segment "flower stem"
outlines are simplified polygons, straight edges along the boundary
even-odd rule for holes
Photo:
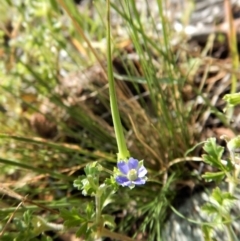
[[[107,53],[108,73],[109,88],[110,100],[110,104],[113,121],[114,129],[115,131],[117,144],[118,148],[117,159],[119,160],[123,160],[127,159],[130,155],[130,154],[127,148],[124,136],[118,108],[117,101],[115,86],[113,74],[112,58],[111,49],[111,39],[110,18],[110,0],[107,0]]]
[[[101,225],[101,205],[100,200],[101,198],[99,194],[98,195],[98,191],[95,197],[96,212],[96,223],[97,225]]]

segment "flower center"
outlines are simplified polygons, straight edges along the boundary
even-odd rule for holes
[[[130,181],[132,181],[136,180],[138,176],[137,175],[137,171],[135,169],[131,169],[128,173],[128,175],[127,176]]]

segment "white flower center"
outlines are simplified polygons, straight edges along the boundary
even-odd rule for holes
[[[128,175],[127,176],[130,181],[132,181],[136,180],[138,176],[137,175],[137,171],[135,169],[131,169],[128,173]]]

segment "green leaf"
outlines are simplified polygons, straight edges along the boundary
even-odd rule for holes
[[[30,211],[31,210],[26,210],[28,211],[24,212],[23,216],[23,220],[28,227],[31,223],[32,215]]]
[[[97,162],[93,162],[93,163],[88,164],[84,169],[86,176],[90,175],[95,176],[99,174],[98,162],[97,164]]]
[[[213,227],[209,226],[211,225],[204,225],[206,224],[202,225],[202,231],[204,236],[204,240],[207,241],[212,241],[211,235],[212,236]]]
[[[82,237],[86,238],[86,236],[85,236],[88,230],[88,224],[89,223],[85,222],[84,223],[83,222],[78,230],[77,229],[76,236],[78,237]]]
[[[219,187],[216,187],[212,192],[211,198],[212,197],[218,204],[222,205],[223,203],[223,198],[221,190],[220,191]]]
[[[78,179],[74,180],[73,185],[75,187],[79,190],[82,190],[84,185],[83,180],[86,179],[86,176],[82,175],[83,176],[79,176]]]
[[[233,171],[235,168],[233,164],[230,159],[225,160],[227,161],[227,163],[225,167],[226,167],[226,171],[229,172]]]
[[[226,193],[222,193],[223,200],[226,201],[224,200],[229,201],[234,201],[238,199],[230,193],[228,192],[224,192]]]
[[[112,196],[115,192],[116,191],[112,188],[115,188],[111,186],[107,186],[107,187],[104,191],[101,196],[101,210],[109,204],[113,202],[113,199],[111,198]]]
[[[92,219],[92,218],[95,214],[94,206],[93,202],[89,202],[87,205],[86,210],[86,212],[88,220]]]
[[[52,229],[47,225],[47,223],[44,219],[39,216],[35,216],[32,218],[33,232],[35,236],[39,235],[44,232]]]
[[[216,181],[216,182],[220,182],[225,176],[225,172],[222,171],[220,172],[211,173],[213,172],[207,172],[203,175],[202,176],[207,182]]]
[[[231,194],[232,193],[226,192],[222,192],[218,187],[214,189],[212,193],[211,197],[222,206],[225,206],[226,207],[230,205],[236,200],[238,199]]]
[[[50,3],[52,7],[55,11],[58,11],[59,10],[59,6],[55,0],[50,0]]]
[[[230,193],[228,192],[224,192],[226,193],[222,193],[223,205],[224,207],[229,209],[230,208],[231,208],[234,203],[237,199],[237,198]]]
[[[221,162],[221,158],[223,154],[224,150],[224,148],[216,144],[216,138],[209,138],[205,144],[203,148],[206,152],[208,154],[205,154],[202,156],[204,161],[209,164],[215,167],[216,167],[221,170],[225,170],[226,168]]]
[[[206,203],[201,207],[202,211],[206,212],[208,215],[218,214],[219,210],[214,204],[207,202],[209,203]]]
[[[104,183],[108,186],[111,186],[115,192],[119,189],[119,186],[116,182],[115,178],[112,176],[110,178],[106,178]]]
[[[103,224],[108,226],[112,228],[115,228],[116,226],[116,224],[114,220],[114,217],[110,215],[102,215],[103,223]]]
[[[95,232],[96,232],[97,228],[96,225],[92,225],[92,223],[90,226],[88,222],[84,222],[86,223],[83,223],[79,229],[78,229],[76,233],[76,237],[80,237],[85,239],[83,240],[94,240],[90,238],[91,234]]]
[[[95,195],[96,191],[97,185],[98,180],[92,176],[90,175],[87,176],[89,177],[83,176],[78,177],[75,181],[74,180],[73,186],[78,188],[78,190],[82,190],[82,194],[85,196],[89,195],[91,196]]]
[[[60,213],[61,216],[64,220],[64,226],[69,227],[67,228],[71,227],[75,227],[78,226],[82,223],[86,221],[86,218],[85,218],[81,216],[80,215],[78,210],[74,208],[73,209],[69,211],[70,210],[62,209]]]
[[[228,149],[229,151],[234,153],[235,152],[239,151],[240,147],[240,136],[238,136],[230,140],[227,144]]]
[[[89,164],[84,168],[86,175],[87,176],[81,175],[83,176],[79,176],[77,180],[75,180],[73,185],[79,189],[77,190],[82,190],[82,194],[84,195],[88,195],[92,196],[96,195],[96,193],[99,187],[99,177],[100,171],[102,168],[102,166],[96,162],[94,162]]]
[[[223,101],[224,100],[230,105],[234,106],[240,104],[240,93],[235,93],[233,94],[227,94],[223,97]]]

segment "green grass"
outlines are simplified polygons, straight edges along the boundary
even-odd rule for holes
[[[106,15],[103,0],[94,2],[93,12],[85,10],[78,11],[71,1],[43,0],[39,1],[31,0],[17,5],[8,0],[0,8],[1,24],[0,29],[2,58],[0,65],[1,70],[0,103],[7,109],[6,113],[0,112],[1,129],[0,138],[0,161],[2,168],[1,177],[12,183],[7,186],[34,202],[43,202],[45,206],[53,210],[62,204],[68,207],[81,205],[83,197],[73,189],[72,181],[87,163],[98,161],[112,168],[115,164],[117,148],[110,113],[106,68]],[[125,209],[129,215],[119,221],[118,231],[128,234],[146,233],[149,241],[161,240],[161,229],[166,217],[169,206],[175,195],[174,187],[176,182],[184,177],[184,163],[179,163],[169,168],[169,164],[175,159],[181,157],[195,142],[193,134],[190,130],[192,115],[191,110],[183,101],[182,91],[187,77],[182,74],[171,46],[171,39],[175,34],[163,13],[162,1],[156,0],[159,15],[144,17],[138,11],[134,0],[111,1],[112,15],[119,17],[119,25],[112,28],[112,44],[114,71],[116,82],[120,113],[129,150],[134,157],[144,160],[149,172],[150,182],[144,187],[130,191],[122,188],[119,194],[124,198],[114,197],[114,201],[109,209],[109,213],[119,213]],[[38,133],[32,127],[35,114],[37,113],[44,117],[44,122],[49,123],[56,128],[58,134],[48,137],[37,138]],[[67,73],[75,73],[79,87],[79,94],[73,95],[67,87],[59,88]],[[83,82],[87,69],[95,64],[99,66],[97,75],[99,79],[89,85]],[[8,219],[17,203],[2,197],[2,205],[8,207],[1,212],[8,213]],[[33,184],[27,183],[23,186],[16,185],[29,173],[37,178]],[[37,213],[46,211],[41,206],[30,205],[17,211],[22,212],[28,208]],[[120,48],[125,42],[131,42],[131,50]],[[9,21],[14,29],[9,34],[6,28]],[[157,28],[157,21],[162,23],[162,35]],[[138,223],[135,231],[131,229],[134,223]],[[2,220],[1,227],[5,225],[7,218]],[[52,221],[57,221],[57,216],[52,216]],[[13,230],[17,229],[17,225],[11,224]],[[30,190],[33,186],[35,191]]]

